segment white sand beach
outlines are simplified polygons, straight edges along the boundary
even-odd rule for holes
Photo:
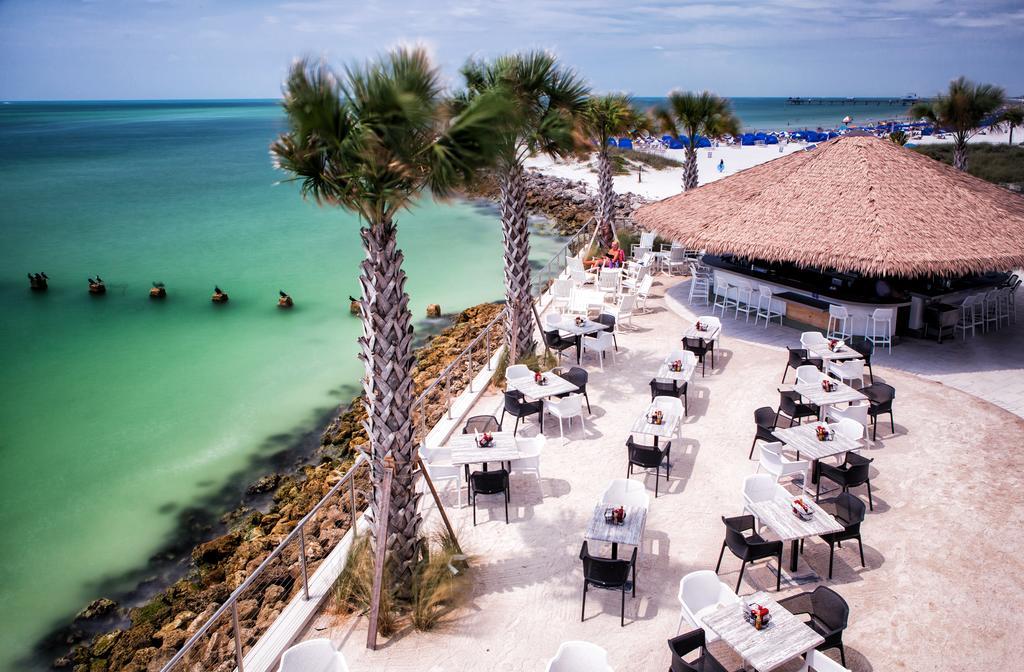
[[[698,153],[699,184],[706,184],[779,157],[806,149],[810,144],[802,142],[791,142],[786,144],[759,146],[723,145],[718,147],[701,149]],[[660,200],[681,192],[682,167],[659,170],[645,168],[640,180],[636,174],[614,176],[615,189],[617,193],[631,192],[650,199]],[[597,184],[596,159],[586,162],[571,160],[554,160],[547,157],[535,157],[526,161],[527,167],[555,176],[575,180],[585,181],[596,190]],[[971,139],[971,143],[1008,143],[1008,133],[989,130],[985,135],[980,134]],[[912,143],[920,145],[950,143],[950,138],[940,139],[934,136],[913,139]],[[682,162],[685,158],[685,149],[665,150],[662,155]],[[1015,136],[1024,139],[1024,129],[1017,129]],[[717,168],[720,161],[724,161],[724,170],[720,173]]]

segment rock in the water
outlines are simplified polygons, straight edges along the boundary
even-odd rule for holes
[[[277,487],[281,480],[280,474],[271,474],[261,478],[249,487],[246,491],[248,495],[253,495],[266,493],[272,491]]]
[[[441,308],[439,304],[429,304],[426,310],[426,314],[428,318],[439,318],[441,315]]]
[[[117,603],[107,598],[100,598],[93,601],[77,614],[76,620],[82,621],[86,621],[107,616],[114,612],[117,607]]]

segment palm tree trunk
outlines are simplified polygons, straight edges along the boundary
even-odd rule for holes
[[[411,313],[404,287],[407,278],[402,268],[403,254],[397,247],[395,226],[389,217],[360,229],[366,257],[361,264],[360,284],[362,288],[361,309],[363,333],[359,340],[365,371],[363,380],[364,400],[367,416],[364,426],[370,440],[368,453],[374,489],[368,512],[373,543],[378,543],[385,536],[394,585],[403,593],[402,586],[410,586],[411,571],[419,555],[421,517],[416,510],[420,494],[415,493],[413,467],[417,453],[412,415],[414,397]],[[389,524],[385,535],[374,526],[382,496],[379,485],[382,481],[386,458],[394,470],[391,490]]]
[[[612,163],[606,150],[598,152],[598,209],[597,216],[600,245],[606,246],[610,245],[613,237],[612,220],[614,215],[615,201],[615,194],[613,182],[613,172]]]
[[[505,343],[508,350],[510,364],[535,351],[533,311],[531,304],[531,269],[529,263],[529,231],[527,219],[526,192],[524,172],[521,164],[515,162],[502,177],[500,188],[500,202],[504,250],[504,272],[507,304],[510,309],[506,312]],[[514,343],[516,352],[511,352]]]
[[[954,153],[953,166],[957,169],[963,171],[967,171],[968,161],[966,147],[966,143],[957,142],[954,146]]]
[[[683,187],[684,191],[698,187],[697,153],[692,136],[689,143],[685,151],[686,157],[684,162],[683,177]]]

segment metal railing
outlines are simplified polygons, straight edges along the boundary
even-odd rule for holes
[[[309,577],[347,531],[354,528],[358,512],[364,508],[369,495],[356,487],[356,477],[361,470],[368,471],[369,461],[361,452],[351,467],[328,492],[295,526],[261,563],[189,638],[175,655],[161,668],[161,672],[237,671],[244,672],[244,656],[300,589],[305,599],[309,599]]]
[[[348,530],[354,528],[357,515],[365,506],[370,494],[356,488],[356,475],[362,470],[369,471],[369,460],[360,452],[354,463],[341,478],[194,633],[162,668],[160,672],[244,672],[244,657],[301,587],[303,599],[309,599],[309,578],[316,567],[334,548]],[[452,400],[466,388],[472,393],[473,378],[485,368],[490,371],[493,354],[504,345],[496,334],[507,312],[503,309],[491,319],[480,332],[438,375],[418,396],[412,406],[417,428],[415,440],[419,443],[442,414],[452,419]],[[539,297],[550,282],[566,268],[568,257],[578,253],[589,241],[595,221],[593,217],[573,235],[537,273],[534,285]],[[428,413],[429,402],[442,393],[444,397],[444,412]]]

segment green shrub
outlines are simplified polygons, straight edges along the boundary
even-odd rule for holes
[[[613,157],[627,159],[635,163],[640,163],[657,170],[682,167],[683,163],[675,159],[658,154],[648,152],[629,149],[610,148],[610,152]]]
[[[985,143],[968,144],[968,173],[984,180],[998,184],[1024,184],[1024,147],[1014,145]],[[951,165],[953,161],[953,145],[949,143],[914,146],[914,151]]]

